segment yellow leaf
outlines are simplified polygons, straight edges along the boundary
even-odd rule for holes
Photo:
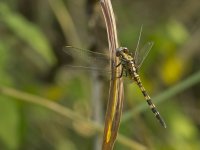
[[[161,66],[160,75],[161,73],[161,77],[165,84],[168,85],[174,84],[176,82],[180,79],[181,79],[183,72],[185,64],[182,60],[174,56],[175,57],[171,57]]]

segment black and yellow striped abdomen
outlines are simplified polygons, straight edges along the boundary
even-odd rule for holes
[[[140,89],[148,104],[150,108],[155,115],[155,116],[162,125],[162,126],[166,128],[166,126],[165,122],[156,108],[156,107],[153,103],[150,97],[143,86],[139,76],[135,71],[132,75],[133,75],[132,77],[136,82]]]

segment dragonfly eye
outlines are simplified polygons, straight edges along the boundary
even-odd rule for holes
[[[116,51],[116,56],[119,57],[120,55],[120,51]]]
[[[123,50],[124,53],[129,53],[129,52],[128,48],[124,47]]]
[[[120,47],[116,49],[116,55],[118,58],[121,54],[121,51],[123,51],[123,49],[124,48]]]

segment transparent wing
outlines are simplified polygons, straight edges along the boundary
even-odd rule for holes
[[[152,42],[148,42],[147,45],[146,43],[142,49],[137,49],[135,52],[134,58],[136,66],[138,67],[136,68],[140,68],[142,64],[147,56],[152,47],[154,43]]]
[[[70,68],[70,70],[81,71],[93,71],[101,73],[99,74],[104,74],[104,73],[108,74],[109,73],[110,75],[111,72],[109,68],[108,67],[104,68],[100,68],[93,66],[84,66],[70,65],[64,65],[65,68],[69,70]]]
[[[96,72],[101,75],[108,77],[111,73],[110,69],[109,68],[109,58],[107,54],[99,53],[100,52],[95,52],[85,49],[83,49],[71,46],[67,46],[62,50],[70,57],[72,57],[73,61],[69,64],[65,65],[63,69],[67,70],[67,71],[79,73]]]
[[[75,47],[71,46],[67,46],[63,49],[66,54],[73,58],[73,64],[76,66],[86,66],[84,67],[98,66],[100,67],[105,65],[109,65],[109,58],[107,54],[106,54],[95,52],[88,50]]]
[[[68,70],[73,71],[80,72],[78,71],[91,72],[98,72],[98,74],[105,76],[111,75],[110,64],[109,60],[109,56],[106,54],[101,53],[79,48],[71,46],[67,46],[63,49],[66,54],[73,58],[73,62],[64,66],[64,68]],[[118,76],[120,76],[121,72],[117,72]]]

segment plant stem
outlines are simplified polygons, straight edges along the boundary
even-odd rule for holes
[[[109,92],[109,96],[106,113],[105,121],[104,134],[103,139],[102,150],[112,150],[116,139],[120,123],[122,110],[123,106],[123,98],[124,94],[123,89],[123,80],[120,78],[116,78],[117,76],[117,72],[120,72],[121,68],[121,65],[120,67],[116,67],[119,62],[119,60],[116,56],[116,50],[119,46],[118,42],[116,26],[115,17],[113,12],[112,5],[110,0],[101,0],[101,6],[105,21],[106,25],[108,40],[110,56],[110,67],[112,71]]]

